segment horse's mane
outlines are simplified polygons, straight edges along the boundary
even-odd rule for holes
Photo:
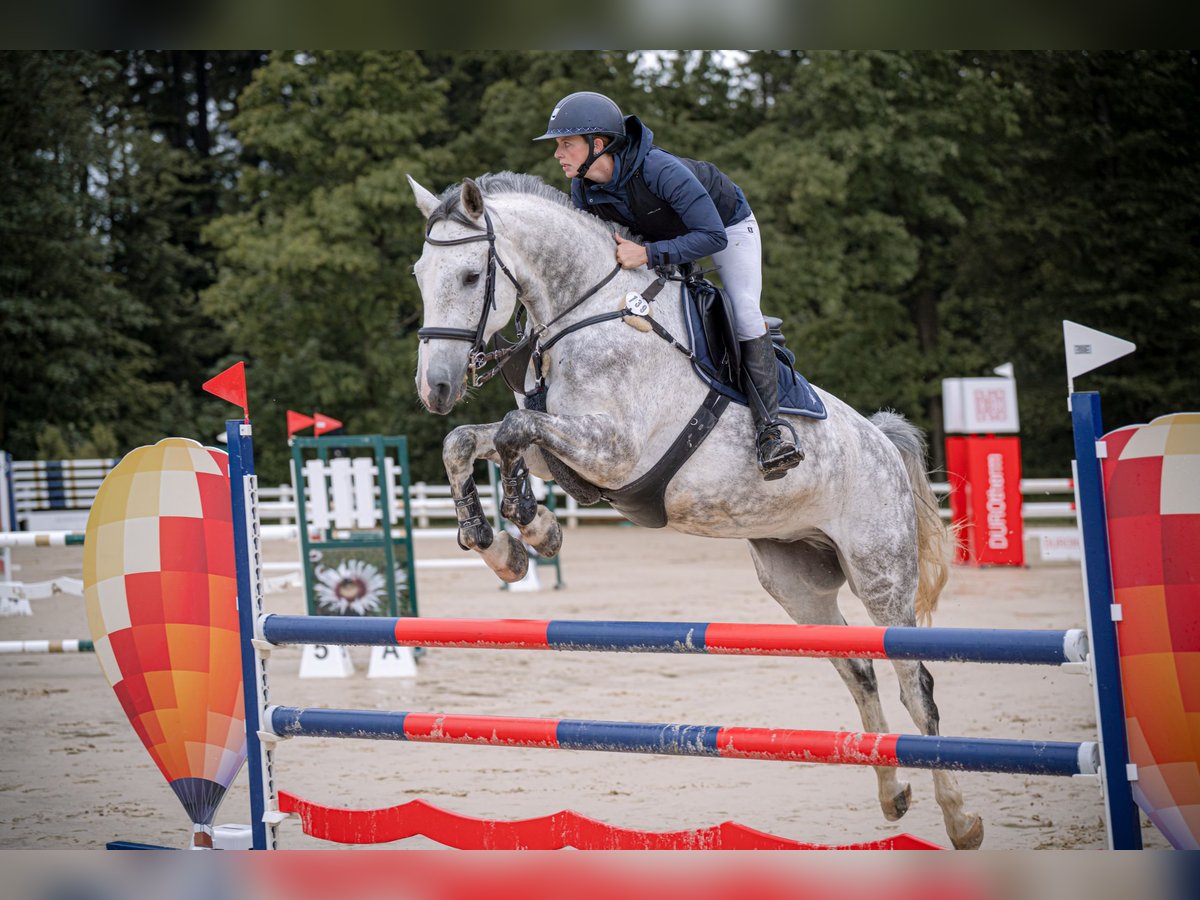
[[[508,171],[487,173],[474,179],[485,198],[501,194],[512,193],[541,198],[579,213],[591,226],[599,229],[605,234],[609,234],[610,228],[596,217],[577,209],[569,196],[562,191],[548,184],[539,176]],[[447,220],[473,228],[478,228],[478,223],[461,210],[461,182],[448,187],[439,197],[439,204],[427,219],[429,227],[439,221]],[[622,236],[628,237],[630,233],[623,227],[617,226]]]

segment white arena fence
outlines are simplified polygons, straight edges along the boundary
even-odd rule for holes
[[[1081,557],[1081,542],[1076,522],[1074,482],[1068,478],[1021,480],[1024,540],[1037,542],[1038,550],[1036,557],[1044,561],[1078,561]],[[415,538],[453,537],[457,533],[453,500],[448,485],[417,482],[410,486]],[[587,522],[617,523],[624,521],[620,514],[606,504],[581,506],[557,485],[551,485],[557,500],[556,514],[566,528],[575,528]],[[290,485],[282,485],[276,488],[260,488],[260,516],[265,523],[293,524],[296,514],[294,494]],[[948,482],[935,482],[932,486],[942,504],[940,511],[943,518],[949,521],[950,513],[947,503],[950,488]],[[480,497],[485,514],[494,519],[495,501],[490,491],[481,490]]]
[[[0,500],[6,500],[21,530],[44,531],[81,529],[85,526],[87,513],[103,479],[120,460],[116,459],[78,459],[74,460],[6,460],[5,484],[0,487]],[[13,530],[14,525],[5,521],[6,530]],[[8,519],[2,511],[0,518]]]
[[[11,461],[11,500],[18,529],[30,531],[82,530],[96,492],[105,475],[119,461],[110,459],[53,461]],[[1070,478],[1021,479],[1022,513],[1026,538],[1041,541],[1043,558],[1077,558],[1078,532],[1075,520],[1074,484]],[[410,488],[415,537],[440,537],[453,535],[456,522],[449,485],[415,482]],[[621,515],[606,504],[582,507],[555,484],[558,517],[567,528],[575,528],[586,522],[622,522]],[[260,487],[260,515],[263,523],[294,524],[297,519],[293,486]],[[935,482],[932,487],[942,501],[942,518],[950,518],[945,501],[950,489],[948,482]],[[489,491],[481,491],[481,499],[487,516],[494,517],[494,501]],[[15,530],[13,524],[6,523],[5,530]]]
[[[1071,498],[1053,501],[1025,501],[1022,505],[1024,521],[1075,521],[1074,487],[1071,478],[1056,479],[1022,479],[1021,492],[1026,496],[1048,496],[1065,495]],[[414,523],[419,528],[429,528],[436,522],[455,522],[454,507],[449,485],[416,482],[410,486]],[[557,515],[571,527],[577,527],[581,521],[596,520],[618,521],[622,518],[619,513],[603,503],[588,507],[581,506],[560,487],[553,484],[552,489],[558,501]],[[276,521],[287,525],[295,515],[295,500],[291,485],[282,485],[276,488],[259,488],[259,495],[266,499],[260,506],[260,515],[263,521]],[[932,487],[941,500],[945,500],[950,490],[948,482],[933,482]],[[481,491],[481,499],[488,512],[493,499]],[[942,507],[942,518],[949,518],[949,508]]]

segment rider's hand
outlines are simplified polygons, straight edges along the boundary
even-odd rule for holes
[[[617,244],[615,257],[619,265],[625,269],[634,269],[648,265],[648,253],[645,246],[623,238],[618,234],[614,233],[614,238]]]

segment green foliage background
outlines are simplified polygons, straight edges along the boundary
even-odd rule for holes
[[[1063,475],[1071,458],[1060,322],[1068,318],[1137,342],[1138,352],[1080,383],[1104,391],[1108,422],[1123,424],[1198,405],[1200,333],[1200,62],[1192,52],[635,52],[556,51],[4,52],[0,63],[0,446],[19,458],[115,455],[173,433],[212,441],[232,408],[202,394],[199,384],[238,359],[246,360],[261,475],[267,483],[287,480],[284,410],[325,411],[356,433],[408,434],[417,477],[440,481],[440,438],[456,423],[498,419],[512,400],[496,382],[446,419],[422,411],[413,384],[421,302],[409,270],[421,251],[421,221],[404,178],[408,172],[433,191],[488,170],[529,171],[565,188],[545,145],[533,143],[556,99],[575,89],[601,90],[644,119],[666,150],[717,162],[744,188],[764,229],[765,311],[780,316],[803,373],[865,412],[892,406],[930,430],[934,465],[941,464],[940,380],[982,374],[1010,360],[1018,377],[1026,474]]]

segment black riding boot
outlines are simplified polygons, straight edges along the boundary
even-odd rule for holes
[[[740,342],[745,388],[756,431],[756,444],[758,464],[766,481],[781,478],[804,459],[804,452],[799,446],[794,429],[779,417],[778,400],[778,368],[770,334],[765,334],[758,338]],[[790,433],[790,437],[784,433],[784,428]]]

